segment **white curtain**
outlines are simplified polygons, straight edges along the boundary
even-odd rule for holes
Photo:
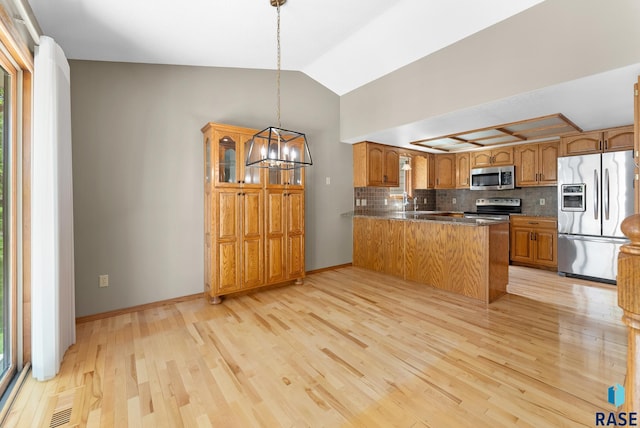
[[[64,353],[75,341],[75,321],[72,168],[70,91],[70,70],[63,51],[51,38],[43,36],[35,50],[34,71],[34,100],[31,191],[32,309],[31,316],[32,326],[32,375],[39,380],[48,380],[58,373]]]

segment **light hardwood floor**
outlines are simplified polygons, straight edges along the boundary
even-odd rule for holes
[[[53,413],[70,421],[61,426],[117,427],[276,427],[397,426],[402,427],[595,426],[595,412],[615,410],[606,400],[608,386],[625,381],[626,336],[613,287],[559,277],[555,273],[518,267],[510,268],[509,294],[488,306],[460,296],[362,269],[349,267],[308,276],[304,286],[288,286],[225,299],[223,305],[211,306],[202,298],[77,325],[77,343],[67,351],[59,376],[45,383],[28,378],[6,420],[6,426],[49,427]]]

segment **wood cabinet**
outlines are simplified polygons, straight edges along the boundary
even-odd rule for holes
[[[262,191],[258,189],[221,189],[214,192],[216,211],[215,260],[216,273],[214,282],[218,291],[223,294],[247,288],[258,286],[263,282],[264,263],[263,250],[263,210]]]
[[[435,158],[435,189],[452,189],[456,187],[456,154],[438,154],[434,156]]]
[[[466,152],[467,153],[456,153],[456,165],[455,169],[456,179],[456,188],[464,188],[468,189],[470,186],[470,153]]]
[[[266,264],[267,268],[266,277],[266,284],[272,284],[282,282],[304,276],[304,192],[300,190],[274,189],[266,189]]]
[[[431,221],[392,220],[384,218],[358,216],[353,218],[353,266],[374,270],[490,303],[505,294],[508,281],[509,251],[509,226],[506,222],[489,225],[475,226]]]
[[[434,155],[429,153],[413,154],[412,159],[412,185],[413,189],[433,189],[435,185],[435,168]]]
[[[248,151],[253,135],[257,132],[253,129],[210,123],[201,129],[205,137],[205,148],[207,145],[206,141],[209,140],[209,164],[205,166],[206,173],[210,175],[213,181],[213,185],[218,188],[243,186],[244,187],[262,188],[264,179],[264,173],[262,168],[254,167],[245,167],[244,160]]]
[[[354,187],[395,187],[399,186],[399,160],[400,156],[398,148],[370,142],[362,142],[353,145]]]
[[[511,216],[510,235],[511,242],[510,257],[512,264],[519,264],[534,267],[546,268],[552,270],[557,268],[557,220],[552,217]]]
[[[404,226],[404,221],[363,217],[354,218],[353,231],[353,266],[364,268],[397,276],[404,278],[404,247],[405,243]]]
[[[558,150],[559,142],[552,142],[533,144],[527,144],[516,146],[514,150],[516,182],[516,186],[520,187],[553,185],[557,184],[557,164]]]
[[[257,130],[213,123],[208,123],[202,130],[204,137],[204,173],[205,293],[212,303],[220,303],[222,295],[285,281],[295,280],[300,283],[305,276],[304,261],[304,168],[287,171],[258,168],[245,168],[243,159],[249,142]]]
[[[634,148],[634,130],[633,126],[620,127],[566,136],[561,138],[560,149],[560,156],[571,156],[615,151],[630,150]]]
[[[514,164],[513,155],[513,147],[509,146],[508,147],[494,148],[496,149],[474,152],[470,152],[471,158],[471,168],[475,168],[497,166],[512,165]]]

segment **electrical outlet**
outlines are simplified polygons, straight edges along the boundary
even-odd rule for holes
[[[367,204],[367,200],[365,199],[361,199],[361,206],[366,206]]]
[[[100,275],[99,278],[99,287],[101,288],[108,287],[109,285],[109,276],[107,275]]]
[[[331,184],[331,180],[330,177],[327,176],[325,180],[326,184],[326,185],[330,185]]]
[[[428,203],[427,202],[427,198],[424,198],[423,201],[424,204]]]
[[[543,198],[542,197],[539,201],[539,202],[541,206],[545,205],[545,199]]]
[[[457,204],[457,199],[456,198],[452,198],[452,204],[455,204],[453,205]]]
[[[360,199],[356,199],[356,207],[362,206],[361,205],[361,201]]]

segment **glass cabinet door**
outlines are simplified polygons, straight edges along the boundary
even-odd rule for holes
[[[238,135],[225,133],[223,134],[216,132],[215,142],[217,151],[217,156],[214,173],[216,185],[235,185],[239,184],[237,163],[238,159],[239,139]]]
[[[289,187],[300,187],[304,186],[304,174],[305,168],[299,167],[291,170],[285,171],[287,175],[285,181]],[[303,149],[304,145],[303,141],[298,142],[294,141],[290,143],[289,151],[292,159],[297,159],[302,161],[306,161],[306,154]]]
[[[242,157],[238,159],[240,164],[239,167],[241,172],[240,177],[244,187],[261,187],[263,180],[263,168],[255,166],[246,167],[245,166],[252,142],[253,138],[253,134],[249,135],[241,135],[243,148]],[[259,147],[253,147],[259,153],[261,148]]]
[[[207,138],[205,144],[205,183],[207,186],[211,184],[212,180],[211,156],[211,142],[210,138]]]

